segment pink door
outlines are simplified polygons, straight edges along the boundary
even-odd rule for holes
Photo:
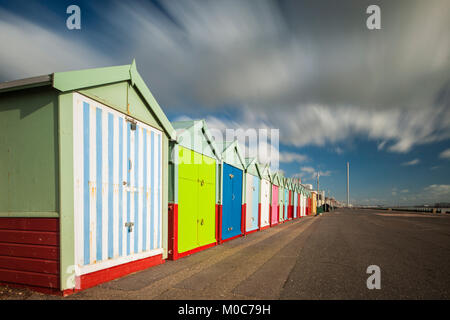
[[[274,225],[278,223],[279,216],[278,203],[279,194],[279,190],[278,186],[274,185],[272,185],[272,193],[271,212],[271,224]]]

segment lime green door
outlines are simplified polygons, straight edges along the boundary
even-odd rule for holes
[[[180,147],[179,148],[178,181],[178,250],[180,253],[188,251],[197,247],[197,213],[196,215],[198,204],[198,164],[196,154],[190,150]]]
[[[178,251],[181,253],[212,243],[216,241],[215,192],[215,186],[216,164],[214,159],[208,157],[187,149],[180,147],[178,173]]]
[[[203,155],[201,164],[199,167],[199,181],[200,179],[198,197],[199,201],[198,218],[198,245],[201,246],[216,242],[216,226],[215,205],[216,165],[215,160]]]
[[[197,209],[198,201],[198,182],[196,181],[179,177],[179,183],[178,187],[181,192],[179,192],[178,201],[178,250],[180,253],[185,252],[197,247],[197,216],[195,213]]]

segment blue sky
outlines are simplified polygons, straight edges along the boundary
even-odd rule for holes
[[[211,128],[250,129],[268,128],[279,129],[279,149],[269,157],[260,156],[262,162],[276,156],[285,175],[301,177],[303,182],[315,184],[314,172],[321,171],[320,186],[342,201],[346,198],[346,162],[350,161],[351,201],[356,204],[417,204],[450,201],[450,71],[450,4],[447,0],[423,1],[292,1],[288,0],[232,1],[84,1],[0,1],[0,41],[4,44],[0,50],[0,82],[59,71],[126,64],[136,58],[138,69],[170,120],[205,118]],[[67,30],[66,25],[66,7],[75,3],[81,7],[81,30]],[[367,30],[366,25],[366,7],[377,3],[381,9],[381,30]]]

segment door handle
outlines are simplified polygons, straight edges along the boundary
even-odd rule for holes
[[[125,225],[126,228],[128,228],[128,232],[132,232],[133,230],[134,223],[132,222],[126,222]]]

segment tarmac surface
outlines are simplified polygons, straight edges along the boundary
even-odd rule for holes
[[[450,215],[414,213],[401,213],[384,211],[339,209],[316,217],[309,216],[281,224],[275,227],[251,234],[178,260],[165,263],[86,290],[65,298],[44,295],[26,290],[11,289],[0,286],[0,299],[210,299],[228,300],[237,299],[404,299],[450,299]],[[381,289],[368,290],[366,283],[369,275],[366,268],[371,265],[379,266],[381,273]]]

